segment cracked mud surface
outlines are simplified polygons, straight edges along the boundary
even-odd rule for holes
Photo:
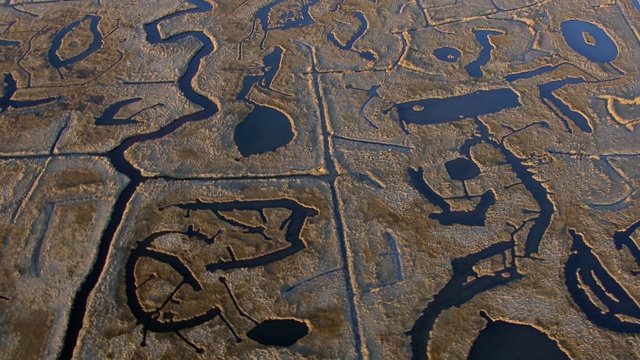
[[[640,85],[637,79],[640,50],[640,6],[636,0],[550,0],[424,1],[353,0],[177,1],[42,1],[10,0],[0,4],[0,236],[0,344],[7,359],[74,358],[330,359],[551,358],[640,358],[640,140]]]

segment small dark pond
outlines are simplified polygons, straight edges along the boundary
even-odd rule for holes
[[[487,326],[482,330],[472,346],[468,359],[473,360],[482,360],[486,359],[497,360],[511,360],[515,359],[524,360],[528,359],[535,360],[541,359],[550,360],[569,360],[570,358],[559,348],[558,344],[544,333],[531,326],[527,325],[517,324],[499,320],[497,321],[489,320]]]
[[[286,115],[279,111],[270,107],[259,105],[254,105],[254,108],[241,123],[238,124],[234,133],[234,140],[241,154],[245,157],[270,151],[274,151],[279,148],[286,145],[293,140],[294,136],[292,129],[292,122]]]
[[[460,181],[469,180],[474,178],[480,175],[480,170],[476,163],[469,159],[465,158],[456,158],[456,159],[445,162],[445,167],[451,179]]]
[[[304,322],[293,319],[270,319],[259,324],[247,333],[247,336],[251,339],[263,345],[286,347],[293,345],[299,340],[307,335],[309,331],[308,327]]]
[[[505,80],[509,82],[513,82],[517,80],[523,79],[527,79],[532,78],[539,75],[556,70],[560,66],[558,65],[553,66],[549,65],[550,66],[543,66],[531,71],[527,71],[525,72],[512,74],[505,76]]]
[[[450,47],[442,47],[442,48],[435,49],[433,53],[436,58],[442,61],[449,62],[453,63],[458,61],[462,54],[458,49]]]

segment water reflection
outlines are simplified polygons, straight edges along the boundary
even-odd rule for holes
[[[433,51],[433,53],[436,58],[442,61],[449,62],[453,63],[458,61],[462,54],[458,49],[451,47],[442,47],[437,49]]]
[[[485,312],[480,313],[488,322],[485,328],[482,330],[472,346],[468,359],[473,360],[493,359],[494,360],[510,360],[514,359],[527,360],[536,360],[540,359],[553,360],[568,360],[570,359],[566,353],[561,350],[556,341],[552,340],[548,335],[532,326],[491,319]]]
[[[615,43],[605,31],[596,25],[591,23],[579,20],[569,20],[561,23],[561,28],[562,34],[569,46],[575,51],[595,62],[602,62],[607,63],[615,60],[618,55],[618,49]]]

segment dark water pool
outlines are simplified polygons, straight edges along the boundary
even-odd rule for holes
[[[273,151],[289,143],[294,137],[291,120],[283,113],[275,109],[266,106],[256,105],[243,121],[237,125],[234,134],[234,140],[241,154],[246,157],[252,155]]]
[[[585,21],[577,20],[569,20],[561,23],[561,28],[562,34],[569,46],[575,51],[595,62],[612,62],[618,55],[618,49],[615,43],[607,33],[603,29],[596,25]]]
[[[518,94],[508,88],[499,89],[485,90],[463,95],[446,98],[431,98],[412,101],[401,103],[396,105],[400,119],[405,123],[410,123],[423,125],[432,124],[443,123],[495,113],[508,108],[515,108],[521,106]]]
[[[470,360],[511,360],[515,359],[526,360],[537,360],[541,359],[550,360],[569,360],[570,358],[563,352],[555,341],[550,338],[544,333],[529,325],[517,324],[499,320],[497,321],[489,320],[488,324],[480,333],[473,345],[468,358]]]
[[[442,61],[454,63],[454,62],[458,61],[462,54],[458,49],[451,47],[442,47],[437,49],[433,51],[433,53],[436,58]]]

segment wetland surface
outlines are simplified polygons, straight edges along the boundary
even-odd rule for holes
[[[637,0],[593,1],[507,0],[473,1],[308,0],[212,1],[14,1],[0,4],[0,236],[0,346],[8,359],[162,358],[477,359],[543,358],[558,359],[640,358],[640,145],[636,124],[640,123],[640,4]]]

